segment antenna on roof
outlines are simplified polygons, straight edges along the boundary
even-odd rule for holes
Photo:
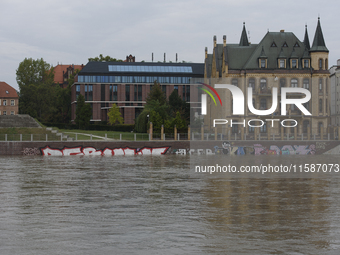
[[[154,59],[154,54],[152,52],[152,63]]]
[[[166,61],[166,53],[164,53],[164,64]]]
[[[178,54],[176,52],[176,64],[178,61]]]

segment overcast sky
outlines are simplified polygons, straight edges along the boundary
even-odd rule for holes
[[[96,1],[88,0],[62,0],[56,1],[44,0],[0,0],[0,81],[4,81],[18,90],[16,71],[20,62],[27,58],[42,58],[48,63],[54,66],[58,64],[86,64],[89,57],[95,57],[101,54],[124,60],[129,53],[135,56],[137,61],[151,61],[151,54],[154,53],[154,61],[163,61],[163,56],[166,52],[167,61],[175,61],[175,54],[178,53],[179,61],[204,62],[204,49],[208,46],[208,52],[212,53],[213,35],[217,36],[218,43],[222,43],[223,35],[227,35],[227,43],[238,43],[244,22],[250,38],[250,42],[256,44],[263,38],[267,31],[278,31],[282,29],[293,33],[303,42],[305,25],[308,25],[309,39],[312,44],[319,15],[326,44],[330,52],[329,61],[329,66],[335,65],[340,55],[339,11],[340,1],[336,0],[322,1],[308,0],[288,0],[284,1],[264,0],[166,0],[100,0]]]

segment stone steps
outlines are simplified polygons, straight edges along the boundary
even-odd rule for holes
[[[24,114],[22,115],[1,115],[0,118],[0,128],[12,128],[10,127],[19,128],[23,127],[30,128],[41,128],[41,127],[31,116]]]

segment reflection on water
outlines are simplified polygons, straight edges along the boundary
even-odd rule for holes
[[[196,174],[190,167],[190,160],[188,156],[167,155],[156,157],[20,157],[0,157],[0,197],[2,204],[0,208],[0,240],[1,254],[258,254],[339,254],[340,247],[339,194],[339,179],[335,175],[331,178],[232,178],[224,174]],[[229,159],[235,164],[252,164],[256,161],[266,161],[267,157],[246,156]],[[302,159],[290,156],[276,158],[276,164]],[[323,160],[340,162],[335,156],[323,156]],[[313,159],[306,156],[302,160],[309,161]]]

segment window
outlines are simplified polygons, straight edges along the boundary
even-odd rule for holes
[[[260,100],[260,110],[266,110],[267,108],[267,100],[263,98]]]
[[[3,111],[3,115],[7,115],[7,111]]]
[[[232,133],[238,133],[238,125],[233,125],[232,128]],[[233,120],[232,119],[233,123],[238,122],[238,120]]]
[[[319,113],[322,113],[323,111],[323,100],[321,99],[319,99]]]
[[[280,87],[282,88],[286,86],[286,79],[284,78],[280,78]]]
[[[232,79],[232,85],[233,85],[237,87],[238,87],[238,79]]]
[[[15,115],[15,112],[13,111],[11,111],[11,115]]]
[[[318,133],[321,134],[321,129],[323,128],[323,124],[324,123],[320,122],[318,124]]]
[[[304,120],[303,123],[303,133],[308,133],[309,121],[308,120]]]
[[[117,101],[117,85],[110,85],[110,101]]]
[[[93,85],[88,85],[88,101],[93,101]]]
[[[76,85],[76,101],[80,93],[80,85]]]
[[[291,62],[291,68],[297,68],[297,59],[292,59]]]
[[[319,59],[319,69],[323,69],[323,60],[321,59]]]
[[[3,106],[7,106],[7,100],[3,100]]]
[[[304,68],[309,68],[309,60],[308,59],[304,59]]]
[[[279,68],[285,68],[285,60],[283,59],[279,59]]]
[[[125,101],[130,101],[130,85],[125,85]]]
[[[261,59],[260,62],[260,67],[262,68],[266,68],[266,59]]]
[[[14,106],[15,104],[15,100],[11,100],[11,106]]]
[[[303,82],[303,88],[310,90],[309,89],[309,79],[304,79]]]
[[[298,80],[294,78],[295,79],[291,79],[291,87],[298,87]]]
[[[319,92],[322,92],[323,86],[323,82],[321,77],[319,80]]]
[[[142,101],[142,85],[138,85],[138,101]]]
[[[260,81],[260,89],[262,90],[267,88],[267,82],[265,78],[261,78]]]
[[[255,79],[254,78],[250,78],[249,81],[248,87],[249,86],[250,88],[251,86],[254,92],[255,89]]]
[[[267,131],[267,123],[265,122],[263,123],[265,124],[260,127],[260,132],[262,133],[266,133]]]

